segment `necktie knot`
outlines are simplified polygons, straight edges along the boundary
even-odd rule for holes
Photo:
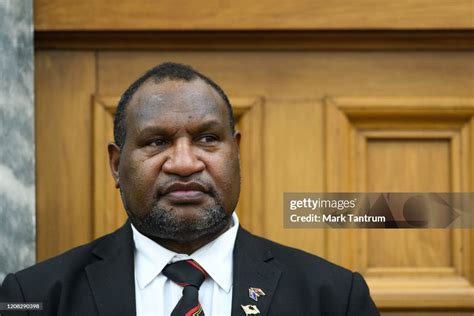
[[[173,310],[170,316],[205,316],[199,301],[199,294],[198,292],[201,285],[207,276],[206,271],[196,262],[190,259],[176,262],[168,265],[162,271],[164,275],[177,284],[183,287],[183,295]]]
[[[163,274],[171,280],[177,284],[184,287],[188,286],[192,286],[199,289],[201,285],[207,277],[207,273],[198,263],[191,259],[189,260],[178,261],[167,265],[163,270]]]

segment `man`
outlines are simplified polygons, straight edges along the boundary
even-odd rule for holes
[[[240,190],[239,144],[241,135],[235,130],[232,110],[226,95],[216,83],[187,66],[166,62],[150,70],[128,88],[120,100],[114,120],[114,141],[108,147],[111,170],[129,218],[128,222],[116,232],[27,269],[7,276],[0,291],[0,302],[43,302],[43,311],[30,314],[63,315],[269,315],[379,315],[362,277],[317,257],[252,235],[239,226],[238,216],[234,213]]]

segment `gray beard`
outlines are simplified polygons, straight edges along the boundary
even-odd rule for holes
[[[204,216],[194,219],[189,219],[178,217],[172,208],[168,209],[161,208],[156,205],[143,217],[139,217],[129,210],[122,195],[124,206],[128,216],[135,228],[145,235],[156,238],[170,240],[181,243],[185,243],[197,240],[204,237],[212,236],[221,232],[230,224],[231,216],[226,214],[223,206],[219,203],[209,208],[197,210]]]

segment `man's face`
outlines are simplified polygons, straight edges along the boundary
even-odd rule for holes
[[[154,83],[152,79],[145,83],[134,95],[126,111],[126,139],[120,155],[116,177],[127,213],[135,226],[143,233],[154,237],[182,242],[187,242],[218,233],[227,227],[238,200],[240,189],[239,145],[240,134],[232,134],[227,110],[224,101],[212,87],[199,78],[190,82],[170,80]]]

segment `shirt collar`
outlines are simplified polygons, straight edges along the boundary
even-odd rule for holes
[[[200,248],[190,255],[176,253],[163,247],[149,238],[142,234],[131,224],[135,246],[135,273],[139,287],[143,289],[151,283],[161,272],[167,264],[172,262],[189,259],[193,259],[201,265],[215,282],[228,294],[231,290],[233,275],[233,251],[239,224],[238,215],[234,212],[232,216],[232,225],[229,229],[214,240]]]

